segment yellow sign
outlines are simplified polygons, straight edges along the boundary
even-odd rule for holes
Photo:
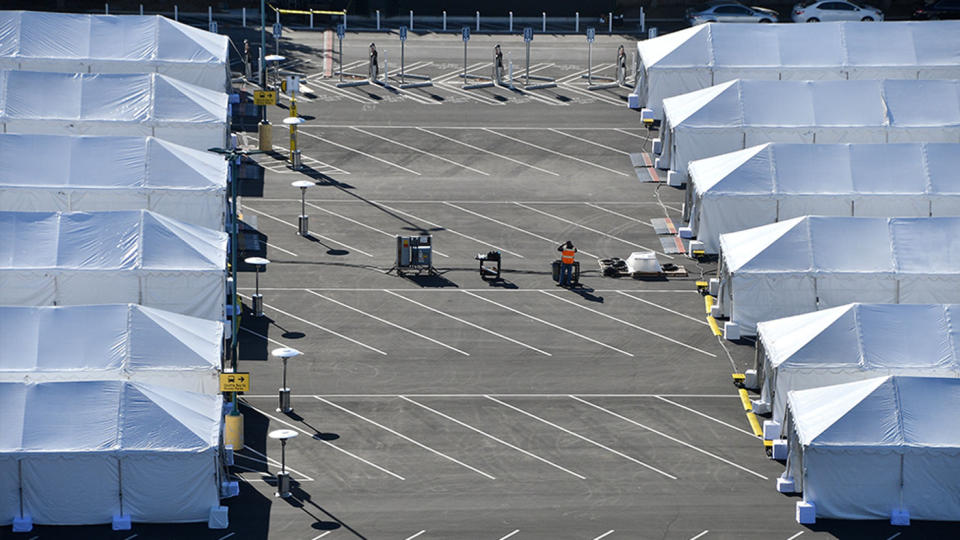
[[[254,104],[259,106],[262,105],[275,105],[277,100],[276,91],[254,91]]]
[[[220,373],[220,392],[248,392],[250,385],[250,376],[249,372],[240,372],[236,373]]]

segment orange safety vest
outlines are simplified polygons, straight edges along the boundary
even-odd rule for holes
[[[576,251],[572,249],[563,249],[561,255],[561,262],[564,264],[574,264],[574,256]]]

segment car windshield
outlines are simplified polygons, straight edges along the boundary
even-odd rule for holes
[[[808,7],[813,4],[817,3],[820,0],[805,0],[799,3],[800,8],[801,7]]]
[[[713,4],[701,4],[696,6],[695,6],[692,11],[695,12],[702,12],[706,11],[712,7],[713,7]]]

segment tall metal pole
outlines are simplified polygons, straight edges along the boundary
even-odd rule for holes
[[[592,86],[592,42],[588,42],[588,86]]]
[[[265,17],[265,0],[260,0],[260,34],[261,42],[259,63],[260,67],[260,85],[261,89],[266,89],[266,67],[264,58],[266,51]],[[261,121],[266,121],[266,106],[262,105],[260,110],[261,114]]]
[[[239,342],[238,338],[239,326],[237,307],[239,298],[237,276],[238,254],[239,247],[237,199],[238,195],[237,182],[236,156],[231,155],[229,165],[231,176],[232,219],[231,236],[231,271],[233,283],[233,295],[231,306],[234,311],[231,315],[232,328],[231,337],[231,369],[236,374],[238,367],[238,350]],[[237,392],[232,392],[232,415],[239,415]]]
[[[401,62],[400,79],[401,85],[405,83],[404,76],[404,61],[405,63],[404,56],[405,44],[405,40],[401,40]]]
[[[339,62],[340,66],[339,71],[339,82],[343,83],[343,55],[342,38],[338,38],[339,44]]]
[[[530,43],[528,40],[526,43],[526,57],[525,78],[524,85],[527,86],[529,85],[530,60]]]
[[[464,41],[464,63],[463,80],[463,84],[466,84],[467,78],[467,41]]]

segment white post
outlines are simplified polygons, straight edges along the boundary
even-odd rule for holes
[[[109,3],[105,3],[105,14],[109,15]]]
[[[280,23],[280,12],[278,11],[275,12],[276,19],[275,23]]]
[[[144,13],[143,6],[141,3],[139,6],[139,14],[142,16]]]
[[[312,10],[311,10],[309,14],[309,25],[311,29],[314,27],[314,14]]]
[[[612,16],[612,12],[608,12],[608,33],[612,35],[612,29],[613,23]]]
[[[208,6],[208,29],[212,24],[213,19],[212,16],[212,6]]]
[[[480,30],[480,13],[478,10],[476,13],[476,31],[479,32]]]
[[[576,12],[575,15],[575,33],[579,33],[579,12]]]
[[[509,32],[512,33],[513,31],[513,13],[511,10],[509,13]]]
[[[410,9],[409,14],[409,30],[413,30],[414,28],[414,11]]]
[[[381,29],[380,22],[380,10],[376,10],[376,29],[379,31]]]
[[[645,32],[645,12],[641,5],[640,12],[640,21],[641,33]]]
[[[544,12],[542,12],[542,32],[545,33],[546,33],[546,13]]]
[[[347,17],[346,10],[344,10],[343,16],[343,20],[344,30],[348,29],[347,28]]]
[[[242,9],[242,26],[245,27],[246,27],[246,9],[244,6]]]
[[[442,11],[442,29],[444,32],[447,31],[447,15],[446,11]]]
[[[174,20],[177,21],[178,21],[178,7],[176,4],[174,7]]]

